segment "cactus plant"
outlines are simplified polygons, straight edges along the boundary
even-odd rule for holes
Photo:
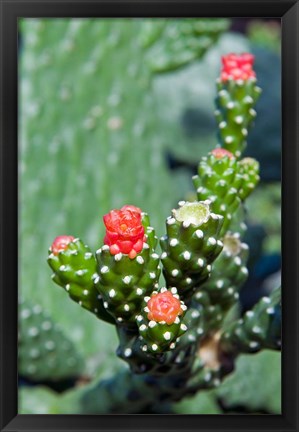
[[[280,290],[275,291],[270,298],[264,298],[242,318],[229,323],[225,320],[229,310],[238,302],[238,292],[248,275],[246,264],[249,246],[241,240],[241,232],[232,232],[234,216],[244,206],[244,202],[255,187],[259,179],[257,162],[250,158],[240,159],[244,146],[244,140],[240,140],[238,129],[231,129],[230,134],[235,134],[233,153],[225,148],[218,147],[200,161],[197,175],[194,179],[199,201],[189,202],[182,201],[166,220],[166,235],[160,239],[162,252],[160,256],[155,251],[156,241],[146,241],[155,239],[148,217],[141,209],[131,205],[112,211],[104,216],[106,231],[103,246],[97,251],[98,273],[94,280],[96,287],[104,301],[103,306],[114,319],[120,342],[117,354],[129,364],[133,375],[124,400],[130,400],[130,394],[135,394],[139,401],[137,412],[142,412],[151,401],[177,401],[200,390],[218,387],[223,377],[233,370],[235,359],[241,352],[252,353],[267,348],[276,350],[280,348]],[[226,90],[230,98],[242,101],[251,90],[252,80],[255,75],[253,69],[246,66],[248,58],[252,67],[253,59],[249,54],[229,55],[225,61],[242,65],[237,69],[221,71],[221,80],[230,82]],[[123,386],[130,373],[126,372],[84,394],[82,401],[85,407],[91,397],[109,395],[110,405],[109,412],[127,412],[128,407],[119,407],[119,398],[111,388],[112,384]],[[166,287],[159,288],[159,273],[162,266]],[[72,240],[58,254],[70,253],[73,244]],[[94,412],[95,406],[86,407],[87,412]],[[241,93],[236,92],[236,88],[242,89]],[[50,251],[53,256],[54,244]]]
[[[62,20],[53,27],[43,20],[36,21],[38,38],[30,40],[35,56],[49,41],[62,40],[60,48],[45,54],[34,67],[27,57],[24,62],[25,73],[31,71],[36,78],[36,89],[27,88],[34,106],[23,119],[25,143],[37,123],[46,132],[51,120],[57,124],[56,142],[63,136],[65,141],[74,140],[74,173],[70,173],[71,180],[57,186],[67,196],[82,197],[94,203],[93,208],[87,210],[83,228],[68,210],[67,200],[60,215],[64,220],[62,225],[58,216],[51,221],[54,231],[59,227],[73,235],[56,237],[49,250],[48,262],[53,272],[53,281],[65,289],[63,301],[70,297],[79,315],[77,303],[101,321],[109,323],[120,341],[116,353],[130,368],[74,394],[79,413],[110,413],[149,412],[165,402],[177,402],[200,391],[218,387],[225,376],[233,371],[238,355],[243,352],[256,352],[266,348],[278,350],[280,346],[280,293],[276,293],[267,302],[263,300],[244,318],[229,317],[229,313],[238,303],[238,293],[247,275],[246,263],[248,248],[242,239],[246,199],[253,191],[259,179],[259,166],[255,160],[241,157],[246,145],[245,132],[252,123],[254,104],[260,94],[253,69],[253,57],[248,54],[227,56],[218,82],[217,113],[219,140],[218,146],[199,162],[198,175],[193,179],[197,190],[197,201],[181,201],[166,220],[166,234],[160,238],[161,254],[155,231],[150,222],[148,213],[160,229],[154,218],[169,213],[166,189],[171,190],[171,180],[165,171],[157,142],[147,147],[149,126],[154,122],[152,99],[143,96],[149,89],[153,74],[176,69],[202,55],[227,24],[222,20],[187,20],[172,22],[165,20],[148,20],[149,28],[143,33],[138,19],[128,27],[122,20],[97,22],[90,20]],[[54,71],[53,82],[59,84],[61,104],[68,105],[61,119],[38,99],[42,73],[50,60],[74,72],[66,83],[61,84],[61,76]],[[85,157],[80,145],[88,135],[88,142],[99,142],[88,170],[88,174],[97,173],[79,181],[77,174]],[[107,62],[116,64],[115,69],[106,75],[108,87],[98,94],[87,83],[95,72],[104,73],[103,58]],[[80,34],[86,25],[90,25],[88,58],[83,63],[83,69],[68,61],[76,50],[84,58]],[[121,80],[123,59],[116,57],[113,47],[123,45],[127,48],[125,55],[132,59],[126,73],[127,85]],[[122,159],[136,141],[141,140],[145,150],[136,147],[136,158]],[[74,120],[85,117],[81,128],[76,126],[65,130],[68,115]],[[107,44],[93,47],[94,35],[99,37],[108,31]],[[82,74],[87,89],[83,98],[75,83]],[[110,175],[97,168],[97,162],[104,158],[110,165]],[[129,99],[141,101],[136,111],[130,112],[125,103]],[[101,228],[93,213],[95,208],[101,208],[104,221]],[[175,34],[181,34],[181,47],[174,44]],[[63,153],[64,145],[57,144],[55,151]],[[39,152],[39,139],[36,135],[36,156]],[[93,243],[90,249],[81,238]],[[151,175],[153,166],[159,175]],[[24,146],[25,160],[29,158]],[[82,99],[84,104],[75,103]]]
[[[20,151],[20,196],[22,211],[20,254],[20,284],[25,298],[33,298],[49,310],[54,319],[59,320],[66,331],[72,326],[73,330],[71,337],[82,346],[86,355],[95,355],[98,340],[96,320],[89,314],[82,315],[82,322],[74,324],[70,318],[77,306],[67,301],[62,290],[54,296],[52,292],[36,290],[34,286],[44,286],[47,282],[47,276],[43,270],[43,258],[37,251],[45,249],[52,241],[54,232],[74,232],[94,249],[98,247],[98,241],[104,234],[104,227],[98,223],[98,208],[105,214],[114,208],[120,208],[126,203],[133,202],[151,214],[151,221],[158,232],[162,232],[165,216],[171,208],[176,191],[165,165],[163,135],[165,127],[156,114],[155,95],[152,89],[153,80],[161,73],[150,68],[150,61],[155,59],[151,49],[156,45],[163,44],[159,28],[163,26],[163,33],[182,32],[182,27],[191,29],[191,38],[197,26],[196,37],[201,47],[188,62],[201,58],[229,26],[229,21],[225,19],[199,19],[176,20],[124,19],[66,19],[52,20],[35,18],[20,20]],[[85,220],[74,216],[82,205],[85,209]],[[103,326],[107,341],[114,337],[112,331]],[[174,60],[180,49],[183,55],[184,47],[175,47]],[[66,312],[62,317],[59,311],[62,307]],[[82,333],[82,327],[87,332],[88,338]],[[148,42],[148,35],[149,25],[151,36]],[[45,226],[51,226],[51,230],[45,230]],[[209,35],[207,44],[206,29]]]

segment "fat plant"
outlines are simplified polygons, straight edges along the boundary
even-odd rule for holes
[[[247,197],[253,192],[259,180],[259,163],[253,158],[242,158],[247,136],[256,114],[254,107],[261,93],[253,68],[254,59],[251,54],[245,53],[240,55],[230,54],[222,58],[223,67],[217,83],[216,116],[218,127],[219,145],[199,161],[197,175],[193,177],[197,201],[181,201],[167,218],[165,235],[158,239],[145,210],[132,205],[125,205],[119,209],[113,209],[102,218],[107,232],[96,254],[80,239],[69,235],[57,236],[49,250],[48,262],[53,272],[52,280],[64,289],[69,297],[98,318],[115,326],[119,339],[117,355],[129,364],[129,368],[124,372],[83,392],[82,403],[85,412],[141,412],[155,403],[177,401],[200,390],[217,387],[223,378],[234,369],[235,360],[239,354],[256,352],[265,348],[280,349],[280,289],[275,290],[270,297],[264,297],[242,317],[227,319],[229,311],[238,304],[239,292],[248,275],[247,264],[249,248],[242,238],[245,229],[244,212]],[[96,400],[109,400],[104,407],[97,406]],[[130,399],[133,393],[135,403]]]

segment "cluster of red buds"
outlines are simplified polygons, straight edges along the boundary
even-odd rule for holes
[[[251,78],[255,78],[256,75],[253,69],[254,57],[251,53],[245,53],[238,55],[232,53],[222,57],[222,69],[220,78],[222,82],[224,82],[230,79],[235,80],[243,80],[245,81]]]
[[[135,258],[138,253],[143,249],[143,245],[146,240],[144,228],[142,222],[141,209],[132,205],[125,205],[119,210],[113,210],[106,214],[103,218],[106,229],[106,234],[104,239],[104,243],[109,246],[111,255],[115,255],[121,253],[128,254],[131,259]]]

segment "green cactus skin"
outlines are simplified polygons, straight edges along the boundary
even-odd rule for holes
[[[254,107],[261,93],[261,89],[256,84],[256,78],[251,78],[247,80],[237,80],[229,79],[227,82],[217,81],[217,94],[216,103],[217,109],[215,115],[218,125],[219,138],[221,146],[233,153],[236,157],[240,157],[242,153],[245,149],[247,144],[247,140],[248,130],[256,116],[256,112]]]
[[[147,237],[146,243],[148,244],[153,251],[155,251],[156,248],[158,243],[158,237],[156,236],[154,228],[150,225],[150,221],[149,216],[146,212],[143,212],[141,213],[142,217],[142,226],[143,224],[145,230],[145,234]]]
[[[239,172],[243,179],[243,182],[238,192],[239,197],[243,201],[251,194],[257,185],[260,179],[259,172],[259,163],[253,158],[246,157],[242,159],[238,162],[238,166]]]
[[[139,314],[144,296],[149,296],[157,285],[161,271],[159,264],[160,260],[159,255],[154,252],[146,242],[143,249],[134,259],[130,259],[128,255],[124,254],[110,255],[109,247],[105,245],[96,252],[98,267],[98,276],[95,281],[96,287],[98,291],[103,298],[105,308],[116,320],[118,324],[136,326],[135,321],[136,314]]]
[[[164,320],[163,322],[158,322],[148,319],[147,314],[149,310],[147,306],[147,302],[151,297],[145,297],[142,309],[142,314],[138,315],[136,318],[140,334],[142,338],[141,348],[144,352],[149,351],[152,353],[163,353],[168,350],[175,348],[178,338],[187,331],[187,326],[182,321],[182,316],[177,316],[175,321],[171,324],[167,324]],[[178,300],[177,289],[173,287],[170,291]],[[168,291],[166,288],[161,288],[159,292],[162,293]],[[183,302],[181,300],[181,306],[183,310],[187,309]],[[152,294],[158,294],[158,291],[154,291]]]
[[[279,288],[272,292],[269,297],[264,297],[256,304],[252,310],[246,312],[243,318],[236,322],[231,324],[229,328],[224,331],[222,337],[222,344],[225,351],[234,350],[239,353],[254,353],[262,349],[266,349],[281,350],[281,289]]]
[[[181,298],[187,302],[198,285],[206,280],[209,276],[211,268],[211,264],[221,252],[223,246],[222,242],[218,239],[223,217],[211,212],[209,208],[210,201],[205,201],[193,203],[188,203],[181,201],[179,210],[173,210],[173,216],[169,217],[166,222],[167,236],[161,238],[160,242],[162,250],[161,260],[163,264],[163,273],[166,281],[167,287],[176,287]],[[191,209],[200,207],[203,213],[199,219],[188,219],[188,215],[181,217],[181,209],[189,208]]]
[[[242,177],[238,172],[237,159],[226,156],[219,158],[215,157],[212,153],[206,157],[202,157],[198,167],[198,175],[194,176],[193,179],[194,186],[196,187],[198,200],[204,200],[208,199],[212,201],[211,207],[214,212],[223,216],[224,219],[221,231],[222,236],[226,233],[230,226],[234,214],[237,210],[241,202],[238,193],[239,189],[243,183]]]
[[[105,310],[102,299],[95,286],[95,280],[98,278],[96,260],[89,247],[82,242],[78,237],[73,242],[69,243],[68,248],[54,255],[49,248],[48,264],[53,271],[52,280],[65,289],[71,298],[81,306],[94,314],[100,319],[113,324],[115,323],[112,317]]]
[[[249,249],[247,243],[241,242],[239,233],[230,234],[229,232],[223,239],[223,249],[212,265],[211,277],[202,285],[200,287],[200,292],[206,292],[209,296],[211,303],[216,306],[220,305],[223,311],[227,311],[238,299],[238,291],[247,279],[248,275],[248,271],[246,267],[246,263],[248,258],[248,253]]]
[[[83,373],[84,364],[83,360],[76,350],[73,344],[64,334],[61,330],[43,310],[41,306],[37,304],[32,304],[27,301],[20,300],[19,305],[19,344],[18,355],[19,359],[18,366],[19,375],[27,378],[33,381],[43,381],[47,380],[56,381],[69,378],[74,378],[79,376]]]
[[[206,19],[202,20],[198,19],[183,18],[178,20],[168,20],[162,19],[148,20],[140,35],[140,43],[144,48],[148,48],[147,59],[147,63],[151,71],[155,73],[163,73],[173,71],[193,61],[202,57],[205,53],[218,39],[221,33],[228,28],[229,21],[225,19]]]

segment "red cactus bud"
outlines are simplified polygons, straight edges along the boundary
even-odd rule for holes
[[[103,217],[104,223],[106,227],[106,234],[103,242],[110,247],[110,253],[113,255],[120,253],[128,254],[132,260],[142,249],[144,240],[145,242],[144,228],[141,221],[141,209],[132,205],[122,206],[121,210],[113,210],[111,211]]]
[[[183,310],[180,302],[177,298],[172,295],[170,291],[166,291],[158,294],[153,294],[147,304],[149,310],[148,315],[148,320],[153,320],[157,322],[165,321],[169,325],[173,323],[177,317],[183,313]]]
[[[241,79],[242,80],[247,80],[256,76],[254,70],[252,69],[254,61],[254,56],[249,53],[245,53],[238,55],[232,53],[222,57],[222,62],[221,81],[225,82],[229,79],[237,80]]]
[[[212,150],[211,153],[215,158],[220,159],[226,156],[230,158],[230,159],[234,158],[234,155],[229,151],[223,148],[216,148]]]
[[[75,239],[73,236],[62,235],[55,238],[50,248],[52,253],[55,255],[58,255],[58,253],[66,249],[67,249],[68,245]]]

